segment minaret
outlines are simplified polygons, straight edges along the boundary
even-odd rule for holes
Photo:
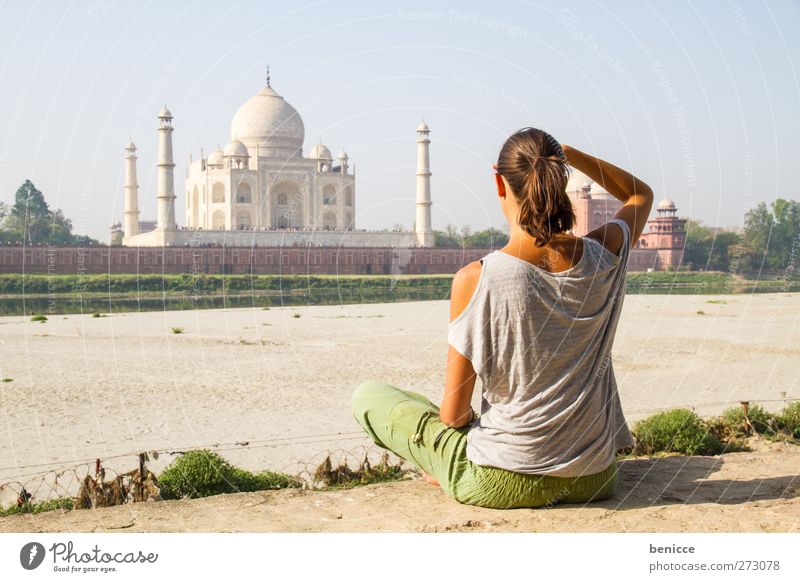
[[[157,230],[176,230],[175,213],[174,163],[173,159],[172,136],[173,129],[172,122],[173,116],[165,106],[161,111],[158,117],[160,121],[159,135],[158,179],[157,202]]]
[[[418,246],[434,247],[434,236],[431,225],[431,206],[430,181],[429,136],[430,131],[424,120],[417,129],[418,136],[417,141],[418,146],[417,150],[418,158],[417,162],[416,213],[415,231]]]
[[[135,144],[130,140],[125,149],[126,153],[125,160],[124,211],[124,238],[132,237],[139,234],[138,187],[136,160],[137,160]]]

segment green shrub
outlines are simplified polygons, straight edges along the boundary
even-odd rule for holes
[[[800,439],[800,401],[787,405],[777,416],[777,421],[782,429],[789,433],[794,439]]]
[[[775,433],[776,421],[775,416],[764,410],[760,405],[755,404],[748,407],[748,416],[751,424],[757,433]],[[744,413],[741,407],[732,407],[725,410],[722,415],[723,421],[735,434],[742,435],[747,434],[747,428]]]
[[[13,505],[4,509],[0,508],[0,516],[3,517],[16,514],[27,513],[35,514],[58,509],[64,509],[71,510],[74,506],[73,498],[63,497],[40,502],[28,502],[19,506]]]
[[[264,471],[257,474],[235,467],[217,453],[206,449],[185,452],[169,465],[157,478],[163,499],[175,499],[185,497],[196,498],[225,493],[294,487],[299,487],[303,485],[299,479],[283,474]]]
[[[184,332],[184,328],[182,327],[173,327],[172,326],[171,331],[173,334],[183,334]]]
[[[282,473],[274,472],[265,470],[258,473],[252,473],[246,470],[234,466],[232,476],[232,480],[238,490],[244,492],[274,489],[293,488],[302,486],[302,482],[298,479]]]
[[[652,454],[658,452],[672,452],[688,454],[717,454],[723,450],[723,445],[717,437],[710,433],[703,420],[692,411],[684,409],[674,409],[659,413],[638,422],[634,427],[633,432],[636,437],[640,451],[645,454]]]
[[[33,322],[40,322],[44,323],[49,319],[44,315],[42,314],[32,315],[31,320]]]

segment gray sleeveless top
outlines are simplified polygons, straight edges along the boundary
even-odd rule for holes
[[[595,240],[583,236],[583,253],[578,263],[566,271],[552,274],[526,261],[498,250],[483,256],[479,281],[465,310],[448,325],[448,343],[471,361],[482,386],[481,415],[468,430],[466,456],[475,463],[521,473],[573,477],[601,472],[614,461],[616,451],[634,444],[622,411],[611,356],[611,351],[626,289],[627,262],[630,249],[630,231],[624,220],[612,219],[624,232],[624,243],[618,257]]]

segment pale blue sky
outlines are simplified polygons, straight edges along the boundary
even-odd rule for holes
[[[176,179],[179,223],[184,223],[184,174],[188,156],[227,143],[230,121],[237,108],[262,87],[267,63],[271,66],[273,87],[301,112],[306,128],[306,150],[320,139],[335,153],[345,146],[357,168],[357,227],[386,228],[399,221],[410,227],[414,218],[415,127],[423,117],[431,128],[433,227],[469,224],[475,229],[505,224],[494,194],[490,166],[508,133],[527,125],[543,127],[558,139],[628,168],[678,205],[679,213],[720,227],[741,224],[744,212],[759,202],[798,197],[798,186],[792,182],[800,154],[800,43],[797,36],[800,8],[791,1],[615,2],[373,2],[126,2],[99,0],[92,2],[4,2],[0,7],[0,199],[9,202],[22,180],[29,178],[74,221],[77,230],[107,241],[109,224],[122,218],[122,147],[131,136],[139,148],[140,205],[145,219],[155,217],[156,113],[165,101],[175,116]]]

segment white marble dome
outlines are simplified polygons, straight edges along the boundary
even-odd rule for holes
[[[249,153],[247,148],[242,142],[237,140],[234,140],[227,144],[224,151],[224,157],[248,157]]]
[[[593,185],[593,182],[591,178],[585,174],[575,169],[572,169],[566,190],[568,192],[572,192],[581,191],[584,187]]]
[[[241,141],[252,151],[258,146],[260,155],[295,155],[302,151],[304,139],[304,125],[298,111],[268,85],[245,103],[234,116],[231,125],[231,139]]]
[[[613,199],[614,197],[602,186],[596,182],[592,182],[590,188],[590,193],[592,198],[599,199]]]
[[[669,209],[671,210],[676,208],[675,204],[674,203],[669,197],[666,197],[660,201],[658,205],[658,209]]]
[[[222,165],[224,161],[223,156],[223,150],[217,149],[211,153],[208,157],[207,162],[208,165],[212,165],[214,166],[218,165]]]
[[[321,144],[316,144],[311,150],[308,157],[312,159],[328,160],[332,160],[332,155],[329,149],[325,145]]]

